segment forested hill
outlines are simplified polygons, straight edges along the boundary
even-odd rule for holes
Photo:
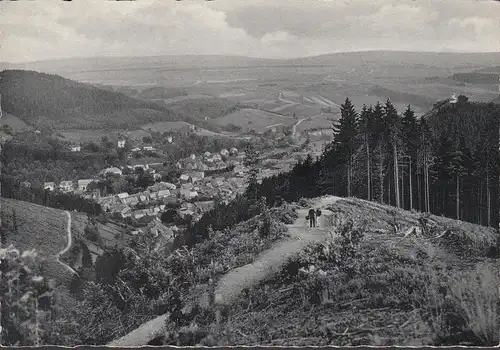
[[[28,124],[38,127],[47,126],[57,129],[79,128],[84,129],[124,128],[156,121],[175,121],[183,119],[181,115],[155,103],[143,101],[129,97],[123,94],[100,89],[91,85],[73,81],[59,76],[32,71],[14,70],[5,70],[0,73],[0,91],[2,98],[2,109],[20,118]]]

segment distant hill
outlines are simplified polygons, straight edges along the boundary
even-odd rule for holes
[[[105,57],[77,58],[39,61],[17,64],[3,63],[0,67],[5,66],[11,69],[26,69],[50,72],[59,72],[101,70],[118,70],[140,68],[146,69],[163,68],[180,69],[228,68],[265,66],[302,65],[329,65],[344,64],[348,65],[374,62],[390,64],[407,64],[423,66],[464,67],[476,67],[480,68],[497,65],[500,60],[500,53],[450,53],[428,52],[382,51],[361,51],[359,52],[344,52],[299,58],[285,59],[272,59],[237,56],[201,55],[170,55],[143,57]]]
[[[121,93],[104,90],[90,85],[73,81],[59,76],[31,71],[10,70],[0,72],[0,92],[2,96],[2,109],[16,116],[28,124],[34,126],[47,125],[57,129],[76,128],[81,129],[124,128],[156,121],[175,121],[184,119],[181,115],[155,103],[138,100],[127,96]]]

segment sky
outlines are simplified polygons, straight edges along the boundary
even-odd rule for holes
[[[0,62],[14,63],[59,58],[113,56],[197,55],[232,55],[271,58],[303,57],[338,52],[381,50],[471,52],[500,52],[500,2],[484,0],[228,0],[201,0],[147,0],[125,1],[99,0],[21,0],[17,1],[0,1]]]

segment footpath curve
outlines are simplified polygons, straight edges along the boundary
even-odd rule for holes
[[[65,263],[60,260],[60,257],[67,252],[71,248],[72,244],[71,220],[71,215],[68,211],[64,211],[67,216],[68,221],[67,222],[67,228],[66,232],[67,236],[67,244],[64,249],[57,254],[56,258],[57,262],[63,266],[67,270],[71,273],[77,275],[79,274],[75,271],[75,270]]]

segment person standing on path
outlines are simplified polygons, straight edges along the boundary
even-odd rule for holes
[[[316,214],[315,210],[311,208],[308,213],[309,220],[310,226],[311,227],[316,227]]]

